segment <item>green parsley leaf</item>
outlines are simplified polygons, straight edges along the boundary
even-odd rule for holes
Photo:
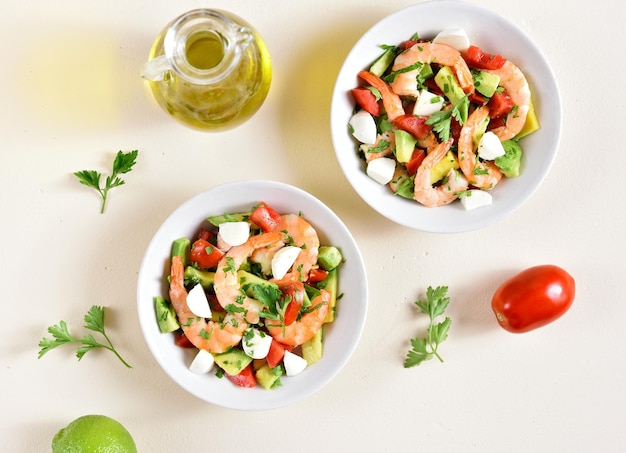
[[[450,138],[451,122],[451,118],[454,117],[463,126],[467,120],[469,108],[469,100],[467,95],[456,102],[452,108],[435,112],[426,120],[425,124],[431,125],[433,129],[438,135],[443,142],[447,142]]]
[[[448,316],[442,321],[437,323],[436,318],[442,316],[449,304],[450,300],[447,296],[448,286],[441,286],[434,289],[429,286],[426,293],[427,300],[418,300],[415,303],[421,312],[429,316],[429,324],[426,338],[416,338],[411,340],[412,349],[408,351],[404,364],[405,368],[416,366],[420,364],[425,360],[429,360],[435,357],[442,363],[444,359],[439,355],[438,350],[439,345],[448,338],[448,334],[451,324],[451,320]]]
[[[425,124],[432,126],[433,131],[437,133],[439,137],[443,142],[447,142],[450,138],[451,118],[452,113],[450,109],[444,110],[437,111],[431,114],[429,118],[426,120]]]
[[[52,339],[43,337],[39,344],[40,350],[37,357],[40,358],[52,349],[64,344],[71,343],[76,343],[80,345],[76,353],[79,362],[84,355],[92,349],[103,348],[113,352],[126,367],[132,368],[120,355],[114,347],[105,331],[104,322],[104,307],[92,306],[84,317],[85,325],[84,327],[90,330],[101,334],[107,343],[99,343],[92,334],[88,334],[79,339],[72,336],[69,331],[64,320],[57,325],[50,326],[47,330],[52,335]]]
[[[89,187],[93,188],[98,191],[102,199],[100,212],[104,213],[106,203],[109,189],[120,186],[126,183],[118,176],[130,172],[135,164],[138,153],[137,149],[126,153],[119,151],[114,160],[113,165],[112,174],[106,178],[104,187],[101,187],[100,181],[102,176],[99,172],[92,170],[84,170],[73,173],[78,178],[80,183]]]

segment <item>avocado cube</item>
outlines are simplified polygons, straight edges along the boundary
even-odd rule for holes
[[[313,364],[320,360],[323,354],[323,345],[322,340],[323,334],[323,330],[324,329],[320,328],[311,339],[301,345],[302,356],[306,361],[308,366]]]
[[[159,328],[162,333],[169,333],[178,330],[180,327],[174,310],[171,304],[161,296],[154,297],[155,310]]]
[[[402,163],[406,163],[410,161],[414,151],[417,141],[413,135],[406,131],[399,129],[394,130],[395,140],[395,155],[398,162]]]
[[[214,355],[215,363],[227,373],[232,376],[238,375],[244,369],[252,362],[252,358],[246,354],[243,350],[234,348],[226,352]]]
[[[431,169],[431,185],[441,180],[449,173],[451,169],[458,169],[459,165],[457,159],[452,151],[448,151],[445,157],[436,165]]]
[[[465,96],[465,93],[459,84],[452,70],[447,66],[443,66],[437,73],[435,76],[435,82],[441,90],[446,98],[453,104],[455,104]]]

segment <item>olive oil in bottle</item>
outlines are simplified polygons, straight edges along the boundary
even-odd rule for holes
[[[272,69],[270,56],[264,41],[255,29],[242,19],[230,13],[208,9],[200,9],[190,11],[175,19],[163,29],[154,42],[142,75],[148,81],[153,95],[160,106],[173,117],[187,126],[204,131],[220,131],[232,128],[243,123],[258,111],[267,96],[271,81]]]

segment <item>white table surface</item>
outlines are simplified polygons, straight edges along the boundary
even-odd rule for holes
[[[350,187],[335,160],[328,126],[331,90],[343,58],[362,33],[386,15],[417,2],[410,0],[231,1],[223,2],[28,0],[0,6],[1,72],[0,167],[3,309],[0,379],[3,452],[48,452],[53,434],[76,417],[91,413],[106,414],[122,422],[132,433],[141,452],[216,451],[293,451],[618,452],[626,448],[626,329],[624,171],[623,54],[625,9],[621,2],[475,1],[512,19],[542,48],[557,76],[563,97],[564,129],[556,164],[537,193],[509,218],[480,231],[449,235],[426,234],[393,224],[369,208]],[[368,317],[361,342],[345,369],[323,390],[293,406],[266,412],[240,412],[206,404],[177,387],[158,366],[145,344],[138,323],[135,298],[137,273],[146,246],[158,226],[180,202],[218,183],[250,178],[274,179],[296,185],[319,197],[341,216],[359,243],[368,271],[370,296]],[[252,22],[268,43],[274,65],[273,83],[266,103],[254,118],[239,128],[218,135],[189,130],[168,118],[154,103],[138,74],[155,36],[167,22],[184,11],[202,6],[226,8]],[[578,295],[570,311],[554,324],[524,335],[512,335],[497,326],[490,309],[490,296],[506,277],[530,265],[556,263],[576,277]],[[446,360],[404,370],[402,361],[420,325],[413,304],[429,285],[449,285],[453,323],[449,338],[440,349]],[[126,369],[108,352],[92,352],[78,362],[71,347],[62,347],[37,360],[38,343],[48,327],[62,319],[81,333],[83,315],[92,304],[108,306],[107,329],[118,349],[134,368]],[[88,168],[108,172],[116,151],[140,150],[137,167],[125,177],[127,185],[112,190],[106,214],[100,215],[97,193],[79,184],[71,172]]]

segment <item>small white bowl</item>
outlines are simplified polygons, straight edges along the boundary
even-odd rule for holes
[[[141,265],[138,277],[137,300],[140,325],[149,348],[162,369],[181,387],[204,401],[224,407],[242,410],[263,410],[277,408],[294,403],[318,391],[340,372],[354,351],[360,338],[366,319],[368,296],[365,266],[355,240],[338,216],[319,200],[301,189],[279,182],[254,180],[230,183],[214,187],[191,198],[174,211],[160,227],[149,244]],[[183,349],[175,345],[173,334],[162,334],[157,325],[153,297],[161,295],[167,298],[166,278],[172,241],[183,236],[192,238],[207,216],[244,211],[263,200],[281,213],[301,213],[317,230],[322,243],[338,246],[346,259],[340,270],[339,291],[343,296],[337,306],[337,318],[325,329],[324,352],[322,359],[297,376],[281,378],[282,386],[268,391],[259,386],[249,389],[237,387],[225,378],[219,378],[213,373],[198,376],[188,369],[196,350]]]
[[[362,36],[349,53],[340,70],[333,93],[331,107],[331,132],[337,159],[345,175],[358,194],[375,210],[396,223],[419,230],[438,233],[451,233],[475,230],[494,223],[508,216],[530,198],[548,173],[556,156],[561,134],[562,120],[561,102],[557,82],[548,62],[542,53],[525,33],[509,20],[487,9],[464,1],[436,0],[410,6],[382,19]],[[468,33],[471,43],[490,53],[500,54],[514,62],[527,76],[533,95],[533,101],[542,129],[520,140],[524,152],[521,175],[516,178],[507,178],[491,191],[494,204],[466,212],[459,202],[436,208],[427,208],[414,201],[394,195],[387,186],[380,185],[365,174],[363,162],[356,153],[356,144],[347,126],[355,105],[350,90],[358,84],[357,75],[360,70],[365,69],[382,53],[381,44],[397,45],[418,32],[420,37],[432,38],[441,30],[461,28]]]

